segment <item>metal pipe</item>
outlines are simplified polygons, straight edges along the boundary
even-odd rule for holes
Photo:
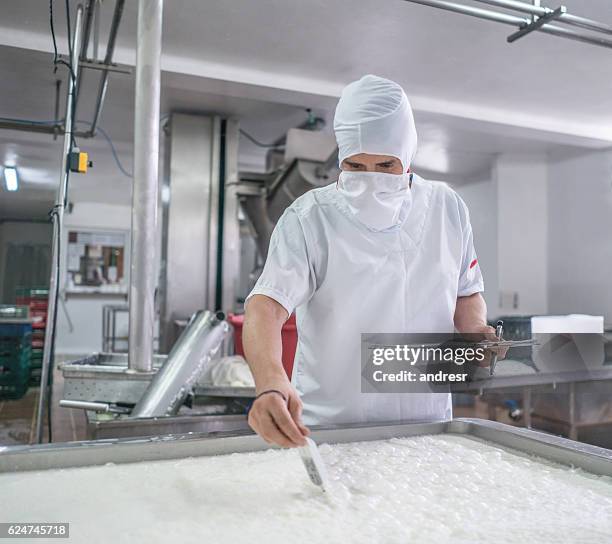
[[[515,26],[520,27],[531,23],[531,19],[491,11],[446,1],[447,0],[405,0],[405,1],[476,17],[478,18]],[[545,24],[537,31],[582,42],[605,47],[612,48],[612,40],[591,35],[582,34],[555,25]],[[511,0],[476,0],[489,3],[499,1],[508,2]]]
[[[612,40],[606,38],[581,34],[574,31],[553,25],[546,24],[538,30],[541,32],[565,38],[576,41],[593,45],[597,45],[608,48],[612,48]]]
[[[123,11],[125,0],[117,0],[115,6],[105,55],[104,64],[108,65],[112,64],[112,59],[115,47],[117,34]],[[101,76],[96,105],[90,131],[91,136],[95,136],[98,123],[101,113],[108,85],[109,70],[105,69]]]
[[[85,10],[85,18],[82,42],[80,50],[79,59],[84,61],[87,57],[87,50],[88,50],[95,7],[95,0],[87,0],[87,4]]]
[[[530,4],[516,0],[474,0],[482,3],[513,10],[533,15],[543,16],[553,11],[552,9],[538,5]],[[601,23],[585,18],[573,15],[569,13],[564,13],[559,19],[560,22],[570,25],[594,31],[602,32],[608,34],[612,34],[612,26]]]
[[[60,134],[64,132],[63,126],[60,124],[49,124],[35,123],[28,121],[14,120],[10,120],[0,120],[0,129],[15,130],[51,134]]]
[[[539,5],[532,4],[534,3],[529,4],[519,0],[475,0],[475,1],[486,4],[513,10],[531,15],[542,16],[553,10]]]
[[[100,13],[101,7],[101,0],[95,0],[95,15],[94,24],[93,41],[93,45],[92,56],[94,61],[98,61],[99,49],[100,27],[100,21],[101,17]]]
[[[612,35],[612,26],[611,26],[588,19],[570,14],[566,14],[560,18],[562,22],[570,25],[586,29],[600,32]]]
[[[87,0],[85,11],[84,27],[83,31],[82,42],[79,55],[79,61],[81,62],[87,60],[87,52],[89,45],[95,5],[95,0]],[[77,89],[74,104],[75,114],[76,116],[76,110],[78,106],[78,99],[81,88],[81,80],[79,80],[77,84]],[[58,120],[58,117],[54,118]]]
[[[406,1],[454,12],[472,16],[483,19],[498,22],[515,26],[519,26],[523,24],[527,24],[529,20],[524,18],[502,13],[498,13],[483,9],[456,3],[443,0],[404,0]]]
[[[209,311],[200,311],[193,316],[186,328],[175,344],[162,368],[157,372],[143,396],[132,411],[131,416],[135,418],[175,415],[178,411],[206,365],[219,350],[229,330],[229,326],[222,312],[213,313]]]
[[[55,100],[54,115],[54,120],[57,121],[60,115],[60,103],[61,83],[61,79],[57,79],[56,82]],[[53,138],[55,142],[59,133],[60,126],[56,124],[53,127]]]
[[[54,348],[56,318],[57,314],[57,301],[59,293],[59,265],[62,261],[61,254],[61,238],[63,231],[63,216],[66,199],[69,171],[69,156],[72,140],[73,114],[73,103],[79,75],[78,57],[82,30],[83,7],[80,3],[77,7],[71,61],[73,77],[69,77],[66,105],[66,114],[61,173],[53,216],[53,240],[49,289],[47,328],[45,336],[41,374],[40,390],[35,432],[35,439],[37,443],[42,443],[43,437],[43,423],[47,398],[50,393],[48,386],[48,382]]]
[[[258,252],[262,262],[266,260],[270,241],[274,226],[270,220],[267,213],[267,206],[265,193],[263,193],[257,195],[241,196],[240,201],[243,210],[247,216],[255,232],[255,241]]]
[[[99,412],[108,413],[110,410],[110,404],[97,402],[79,401],[63,399],[59,401],[59,407],[81,409],[94,411]]]
[[[135,97],[134,173],[132,201],[131,266],[129,301],[129,368],[134,371],[148,371],[152,370],[154,326],[155,322],[154,295],[156,285],[155,256],[157,220],[160,98],[162,23],[163,0],[139,0],[137,40],[137,51]]]
[[[94,402],[63,399],[58,402],[60,407],[77,409],[81,409],[98,412],[107,413],[127,414],[130,412],[129,408],[118,406],[115,404],[110,403]]]

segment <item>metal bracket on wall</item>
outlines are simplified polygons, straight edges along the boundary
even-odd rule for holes
[[[565,6],[561,6],[553,11],[543,16],[536,18],[534,15],[534,19],[532,22],[521,27],[521,29],[507,37],[507,42],[511,43],[532,32],[537,30],[545,24],[549,22],[557,19],[563,14],[567,13],[567,9]]]
[[[133,70],[128,67],[121,67],[114,63],[106,64],[102,62],[98,62],[90,60],[80,60],[79,63],[80,67],[96,70],[106,71],[119,73],[126,74],[132,74]]]

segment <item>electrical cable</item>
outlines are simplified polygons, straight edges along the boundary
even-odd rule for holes
[[[65,0],[66,18],[67,32],[68,40],[68,48],[70,63],[71,63],[73,50],[72,51],[71,35],[72,37],[71,28],[70,9],[69,0]],[[72,64],[70,68],[73,69]]]
[[[243,129],[240,129],[240,133],[257,146],[265,148],[280,148],[284,147],[284,144],[271,143],[269,144],[261,142],[247,132]]]
[[[53,45],[54,54],[53,63],[55,67],[55,72],[57,69],[57,65],[60,64],[65,65],[69,69],[71,77],[74,81],[76,78],[74,73],[70,64],[59,57],[58,52],[56,39],[54,27],[53,14],[53,0],[49,0],[49,20],[52,39]],[[68,39],[70,42],[70,37]]]
[[[48,390],[47,399],[47,413],[48,435],[48,442],[51,443],[53,435],[52,426],[52,407],[53,363],[55,355],[55,347],[56,327],[52,326],[51,345],[51,350],[49,370],[47,380],[47,384],[44,385]],[[60,258],[61,250],[61,234],[58,228],[57,245],[57,256],[55,265],[56,269],[56,276],[59,280],[61,262]],[[49,214],[53,221],[58,221],[59,217],[58,210],[59,205],[54,205]],[[57,323],[57,296],[54,308],[54,314],[52,317],[53,323]],[[47,316],[47,323],[49,319],[49,316]],[[41,382],[41,389],[43,386]]]
[[[133,176],[123,165],[119,157],[119,155],[112,139],[103,127],[99,126],[97,128],[107,142],[111,151],[114,160],[121,173],[127,177],[133,178]],[[27,124],[32,124],[44,126],[49,125],[61,125],[64,120],[35,121],[35,120],[0,117],[0,122],[7,122]],[[92,122],[81,120],[77,120],[76,123],[86,125],[92,127]],[[169,116],[165,116],[164,120]]]
[[[97,129],[102,135],[106,140],[109,145],[113,158],[118,168],[124,176],[129,178],[133,178],[133,174],[129,173],[122,164],[117,151],[113,142],[111,138],[105,130],[100,126],[98,126]],[[87,124],[90,126],[93,124],[86,121],[77,121],[77,123],[82,123]]]

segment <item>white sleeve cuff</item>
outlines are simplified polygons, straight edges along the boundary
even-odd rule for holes
[[[256,285],[246,298],[245,302],[245,306],[248,301],[252,296],[257,294],[264,295],[274,300],[280,304],[287,312],[289,316],[293,313],[295,306],[286,295],[285,295],[277,289],[272,287],[260,285]]]
[[[481,281],[459,290],[457,296],[460,297],[466,297],[480,292],[484,292],[484,282]]]

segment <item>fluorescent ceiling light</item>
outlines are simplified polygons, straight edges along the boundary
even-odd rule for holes
[[[8,167],[4,166],[4,174],[6,189],[9,191],[18,191],[18,177],[16,168],[12,167]]]

